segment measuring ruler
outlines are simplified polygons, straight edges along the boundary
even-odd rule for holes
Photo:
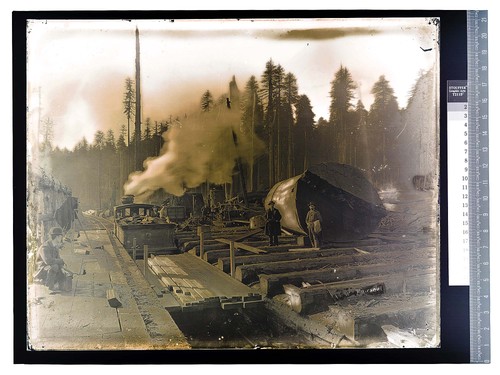
[[[468,176],[469,202],[468,207],[470,266],[469,306],[470,310],[470,363],[489,363],[491,358],[490,339],[490,307],[489,204],[489,195],[488,98],[488,24],[487,11],[467,11],[467,34],[468,126],[469,163]]]
[[[447,82],[448,170],[448,248],[449,286],[469,286],[470,336],[470,363],[488,363],[490,359],[490,279],[489,256],[489,160],[488,137],[488,78],[487,11],[467,11],[467,80],[451,80]]]

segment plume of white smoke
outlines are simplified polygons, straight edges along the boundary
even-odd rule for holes
[[[158,157],[148,158],[144,163],[144,171],[131,173],[124,187],[125,194],[132,194],[139,198],[147,196],[157,190],[162,189],[171,194],[182,196],[187,189],[196,187],[206,182],[220,184],[231,182],[236,161],[239,157],[243,163],[251,164],[262,152],[264,148],[262,143],[256,136],[240,130],[240,123],[239,111],[219,106],[211,112],[189,117],[175,123],[162,135],[165,143]]]

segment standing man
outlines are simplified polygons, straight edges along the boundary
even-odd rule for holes
[[[58,282],[60,291],[64,288],[64,284],[66,277],[63,271],[64,262],[59,254],[59,250],[63,245],[63,230],[59,227],[52,227],[49,232],[49,239],[38,249],[36,261],[37,267],[37,272],[34,278],[40,280],[52,291],[56,290],[54,285]]]
[[[309,210],[306,217],[306,222],[308,230],[311,243],[314,248],[320,248],[321,244],[322,218],[320,212],[316,208],[314,202],[309,202]]]
[[[280,226],[281,215],[278,209],[275,208],[275,202],[271,200],[269,203],[269,208],[266,213],[266,218],[265,233],[269,236],[270,246],[278,246],[278,237],[281,232],[281,224]]]

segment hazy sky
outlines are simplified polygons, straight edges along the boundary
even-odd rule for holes
[[[310,98],[317,120],[320,116],[328,118],[330,82],[341,65],[347,67],[358,87],[356,94],[368,110],[373,100],[370,90],[381,74],[385,75],[394,89],[401,108],[407,105],[408,94],[421,71],[429,69],[438,59],[438,27],[429,19],[384,19],[215,20],[143,20],[135,21],[63,20],[33,21],[28,24],[28,68],[29,131],[36,132],[39,116],[43,119],[50,117],[54,124],[54,141],[58,146],[71,148],[84,137],[91,141],[96,130],[114,129],[117,136],[121,125],[126,123],[122,103],[125,77],[135,78],[135,28],[139,27],[141,43],[141,67],[142,117],[158,121],[181,114],[198,105],[203,92],[208,89],[217,97],[228,91],[228,84],[234,74],[241,91],[250,76],[255,75],[259,81],[267,61],[271,59],[296,76],[300,94],[305,94]],[[425,52],[421,48],[433,50]]]

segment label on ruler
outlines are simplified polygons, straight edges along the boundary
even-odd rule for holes
[[[469,277],[470,273],[469,262],[470,255],[469,244],[469,166],[468,89],[466,80],[448,81],[447,90],[447,104],[448,144],[448,216],[449,286],[469,285]]]

